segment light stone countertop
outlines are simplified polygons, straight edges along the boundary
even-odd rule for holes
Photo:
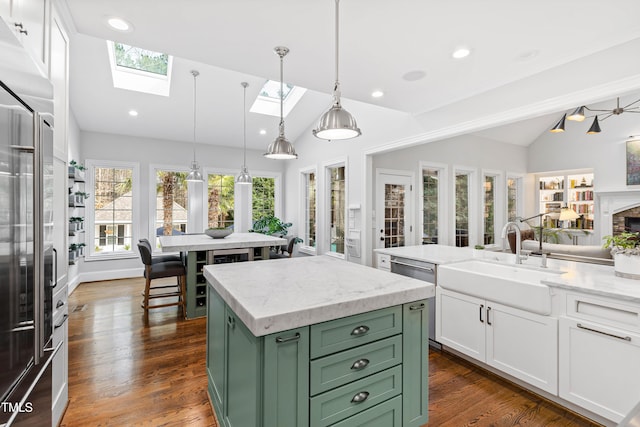
[[[278,246],[287,244],[287,239],[256,233],[233,233],[226,237],[221,239],[215,239],[205,234],[190,234],[166,236],[159,236],[160,244],[163,252],[181,252],[226,249],[238,249],[256,247]]]
[[[390,248],[385,248],[375,249],[375,252],[420,261],[430,262],[438,265],[443,264],[470,259],[474,257],[474,249],[467,247],[463,248],[451,246],[439,245],[417,245],[415,246],[409,246]]]
[[[208,265],[203,268],[205,278],[254,335],[261,336],[357,314],[429,298],[435,295],[435,285],[324,255],[242,263]]]
[[[548,259],[547,263],[549,270],[559,270],[565,272],[561,274],[551,274],[540,283],[553,287],[613,298],[624,301],[640,303],[640,280],[628,279],[615,276],[613,266],[602,265],[553,259]],[[452,263],[472,259],[485,259],[492,262],[511,263],[515,264],[515,255],[508,253],[496,252],[440,245],[419,245],[394,248],[375,249],[376,252],[403,257],[410,259],[440,264]],[[530,256],[522,263],[526,266],[537,267],[541,265],[541,261],[539,257]]]

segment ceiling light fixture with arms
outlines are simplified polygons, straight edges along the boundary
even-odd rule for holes
[[[640,101],[639,99],[623,107],[620,106],[620,98],[618,97],[616,101],[616,107],[610,110],[600,109],[592,109],[585,106],[581,106],[575,109],[572,113],[568,115],[565,113],[555,126],[550,129],[550,132],[555,133],[565,132],[565,120],[581,122],[588,118],[594,117],[594,120],[591,126],[587,132],[587,134],[596,134],[601,132],[600,123],[610,117],[620,115],[626,112],[633,113],[640,113],[640,105],[637,105]],[[585,110],[596,114],[590,116],[585,116]]]

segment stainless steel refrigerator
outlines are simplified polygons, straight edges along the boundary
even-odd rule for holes
[[[52,293],[55,286],[52,212],[53,176],[53,118],[47,109],[49,92],[38,93],[39,88],[47,88],[46,81],[29,70],[19,68],[20,61],[11,64],[12,59],[18,60],[22,53],[16,45],[7,46],[0,33],[0,51],[3,61],[0,67],[0,425],[15,426],[51,426],[51,362],[57,350],[52,347]],[[29,81],[37,81],[35,87]]]

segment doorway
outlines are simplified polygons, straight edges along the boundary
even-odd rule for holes
[[[415,241],[413,233],[413,173],[406,171],[398,171],[378,170],[376,174],[376,211],[375,248],[386,248],[413,245]]]

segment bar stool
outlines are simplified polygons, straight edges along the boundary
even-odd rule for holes
[[[186,317],[186,270],[180,258],[153,257],[151,251],[149,242],[139,241],[138,247],[142,261],[145,266],[144,276],[146,280],[144,292],[142,294],[144,298],[141,305],[145,313],[145,320],[148,320],[149,309],[171,306],[177,305],[181,307],[183,317]],[[156,285],[152,285],[152,280],[166,277],[177,277],[177,285],[172,285],[162,284]],[[169,298],[171,297],[177,297],[177,301],[152,305],[150,305],[150,300],[160,298]],[[160,289],[162,291],[154,294],[151,291]]]

